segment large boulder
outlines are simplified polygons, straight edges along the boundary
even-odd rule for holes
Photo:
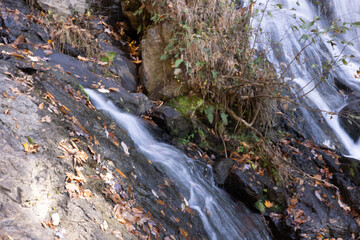
[[[51,11],[57,13],[57,14],[66,16],[71,15],[76,12],[81,13],[79,14],[84,14],[85,12],[89,7],[89,1],[87,0],[38,0],[36,1],[41,7],[41,8],[47,11]]]
[[[162,106],[159,108],[155,109],[152,115],[153,120],[160,126],[161,126],[171,135],[175,137],[185,138],[190,132],[192,130],[192,126],[190,121],[180,113],[176,111],[176,110],[169,106]]]
[[[143,60],[140,70],[140,80],[145,87],[151,99],[163,98],[165,99],[180,96],[185,90],[183,85],[174,79],[174,70],[172,67],[172,63],[168,60],[160,60],[162,55],[164,55],[164,50],[171,38],[171,25],[165,23],[153,27],[148,30],[141,43],[142,56]]]
[[[347,105],[340,111],[339,116],[339,121],[341,125],[348,134],[354,141],[358,141],[360,137],[360,100],[359,100],[352,102]]]

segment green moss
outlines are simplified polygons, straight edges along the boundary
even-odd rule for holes
[[[263,200],[261,199],[257,201],[254,205],[261,213],[264,213],[266,209],[263,203]]]
[[[89,96],[82,85],[80,83],[79,85],[80,91],[85,95],[88,100],[89,100]]]
[[[181,96],[177,98],[170,101],[170,106],[174,108],[179,112],[184,115],[187,116],[191,115],[195,110],[201,107],[204,103],[203,99],[200,98],[196,96],[190,96],[192,97],[185,96]]]

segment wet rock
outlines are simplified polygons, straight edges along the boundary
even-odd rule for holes
[[[172,107],[163,105],[159,108],[155,109],[155,110],[152,114],[153,119],[158,125],[163,127],[169,134],[175,137],[179,137],[182,138],[188,136],[188,135],[192,129],[192,126],[190,121],[181,114],[174,109]]]
[[[359,170],[355,159],[340,158],[333,150],[325,148],[320,148],[309,141],[301,142],[292,138],[293,139],[283,140],[283,150],[294,162],[294,169],[300,169],[293,172],[293,180],[291,184],[287,186],[285,190],[289,197],[287,201],[287,208],[285,212],[285,217],[282,223],[284,229],[290,229],[293,233],[290,239],[314,239],[318,233],[325,238],[332,237],[346,239],[351,239],[351,235],[359,232],[360,230],[356,220],[349,211],[351,209],[356,212],[359,212],[359,189],[358,180],[355,175]],[[351,173],[355,178],[351,178]]]
[[[226,179],[228,176],[230,170],[234,164],[234,161],[228,158],[224,158],[215,163],[215,164],[213,168],[214,175],[214,179],[217,184],[222,185],[224,184]]]
[[[142,63],[140,69],[140,77],[141,81],[149,95],[150,99],[155,99],[162,98],[166,99],[179,96],[186,91],[185,87],[180,83],[174,79],[174,70],[172,67],[172,63],[168,60],[160,61],[161,57],[164,53],[164,50],[170,40],[171,26],[167,24],[162,24],[148,29],[146,34],[141,42],[142,58]]]
[[[99,15],[105,16],[109,16],[108,22],[112,25],[113,25],[117,22],[119,22],[122,18],[122,1],[127,6],[126,2],[120,0],[97,0],[91,2],[91,10],[92,8],[94,14]]]
[[[110,95],[110,99],[120,108],[127,112],[132,113],[136,115],[143,115],[153,108],[154,105],[151,100],[149,100],[147,96],[141,93],[130,93],[128,92],[124,89],[120,89],[120,91],[116,93],[111,93]]]
[[[334,182],[339,188],[344,197],[349,204],[357,209],[360,209],[360,165],[359,160],[346,157],[342,157],[338,160],[341,162],[341,167],[342,173],[334,173]]]
[[[68,16],[73,14],[75,13],[84,14],[87,9],[89,9],[89,1],[85,0],[70,0],[72,1],[66,0],[36,0],[43,10],[47,11],[51,11],[60,15]]]
[[[136,92],[138,83],[137,82],[137,69],[135,64],[128,59],[123,51],[116,47],[102,42],[105,40],[111,40],[104,34],[99,34],[99,38],[102,49],[107,53],[116,54],[114,58],[112,59],[111,64],[107,70],[113,74],[120,77],[121,86],[128,90],[132,92]]]
[[[360,137],[360,101],[358,100],[359,101],[355,101],[348,104],[340,111],[339,116],[339,121],[341,125],[348,134],[354,141],[358,141]]]
[[[230,192],[234,194],[241,200],[246,203],[250,206],[254,206],[255,202],[257,202],[261,197],[263,193],[264,186],[263,182],[259,180],[259,178],[256,173],[253,169],[248,169],[236,169],[231,172],[226,180],[225,184],[225,188]]]
[[[26,17],[25,13],[29,13],[30,11],[29,7],[23,3],[24,4],[12,4],[9,2],[3,2],[4,7],[17,7],[22,11],[17,15],[16,12],[10,11],[1,11],[0,24],[2,28],[0,31],[0,42],[7,44],[12,43],[19,37],[22,36],[24,37],[23,41],[18,43],[25,42],[35,44],[43,43],[47,42],[49,38],[45,31],[40,24],[38,24]],[[12,1],[15,2],[23,2],[21,1]]]

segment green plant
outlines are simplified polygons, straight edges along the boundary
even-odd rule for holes
[[[265,213],[266,209],[264,204],[263,203],[263,198],[259,199],[254,205],[254,207],[258,209],[261,213]]]
[[[104,62],[108,63],[110,65],[113,61],[116,55],[116,53],[114,52],[106,52],[104,56],[103,54],[100,58],[101,61]]]

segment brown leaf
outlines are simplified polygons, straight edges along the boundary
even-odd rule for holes
[[[51,122],[51,118],[48,116],[46,116],[42,118],[41,121],[41,122],[45,122],[50,123]]]
[[[180,227],[179,228],[179,229],[181,233],[182,236],[186,239],[188,237],[188,233],[183,229]]]
[[[165,203],[161,200],[157,200],[156,202],[161,205],[165,205]]]
[[[90,190],[86,189],[87,190],[83,190],[82,195],[84,198],[89,198],[93,196],[92,192]]]
[[[39,145],[35,144],[31,144],[25,143],[22,145],[24,146],[24,150],[26,154],[29,153],[34,153],[34,154],[36,153],[38,148],[39,148]]]
[[[127,179],[126,175],[120,170],[121,169],[116,168],[116,171],[123,177]]]
[[[39,105],[38,107],[41,111],[44,107],[44,102],[43,102],[40,104]]]
[[[15,53],[10,53],[9,55],[13,56],[17,58],[25,59],[26,57],[22,55]]]
[[[117,88],[111,87],[109,88],[108,89],[108,90],[116,92],[117,92],[121,91]]]
[[[111,139],[112,138],[113,139],[113,143],[118,147],[120,146],[119,142],[117,140],[114,135],[110,132],[108,132],[108,133]]]

